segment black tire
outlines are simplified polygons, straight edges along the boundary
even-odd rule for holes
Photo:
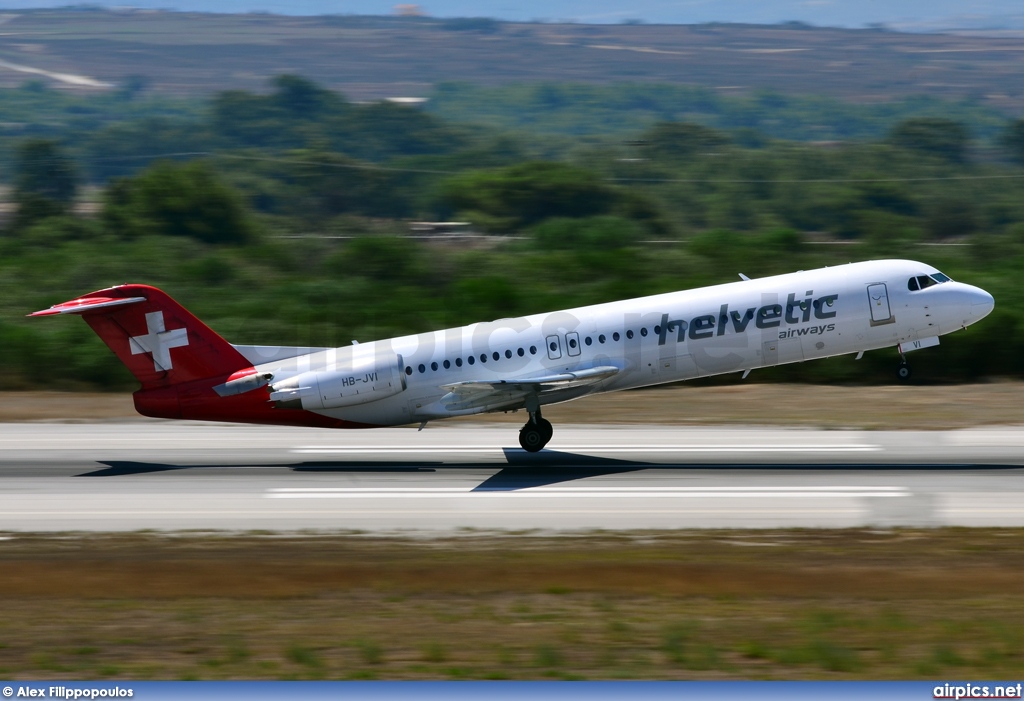
[[[521,429],[519,435],[519,441],[521,446],[525,451],[533,453],[540,451],[546,443],[545,436],[540,427],[531,422]]]
[[[543,445],[546,445],[551,439],[553,435],[553,427],[551,423],[545,419],[541,418],[535,423],[542,433],[543,439]]]
[[[912,376],[912,372],[908,364],[902,362],[897,369],[897,379],[901,382],[908,382]]]

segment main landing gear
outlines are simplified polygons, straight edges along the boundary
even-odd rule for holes
[[[539,452],[551,440],[553,433],[553,428],[550,422],[542,418],[539,407],[530,413],[530,418],[520,431],[519,440],[521,447],[528,452]]]

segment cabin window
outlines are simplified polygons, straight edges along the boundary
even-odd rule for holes
[[[627,339],[632,339],[634,336],[634,334],[632,330],[627,330],[626,335]]]
[[[536,346],[530,346],[530,351],[531,355],[536,355],[537,351],[537,350]]]
[[[469,365],[474,365],[475,363],[475,357],[473,356],[468,356],[467,361]]]
[[[615,340],[616,342],[620,340],[620,335],[618,332],[614,332],[612,336],[614,342]]]
[[[487,361],[487,355],[488,354],[484,353],[480,355],[480,359],[481,363],[486,363]]]
[[[424,364],[420,364],[419,363],[418,368],[419,373],[424,373],[426,369]]]
[[[525,353],[524,349],[522,347],[518,348],[517,353],[519,357],[524,357]]]
[[[592,344],[592,338],[588,336],[586,336],[584,341],[587,346],[591,346]]]
[[[557,351],[558,347],[557,343],[556,342],[552,342],[549,344],[549,348],[552,352]]]
[[[443,367],[446,369],[450,369],[451,365],[450,361],[446,358],[443,362]]]
[[[505,351],[505,355],[507,359],[513,358],[512,357],[512,352],[509,348]]]
[[[500,354],[497,352],[493,352],[492,356],[493,358],[493,360],[498,361],[500,357]]]
[[[411,375],[413,372],[411,366],[407,366],[405,369],[405,371],[407,375]]]
[[[653,330],[656,335],[660,335],[661,331],[661,329],[660,325],[656,325],[653,329]]]
[[[576,340],[572,338],[569,339],[569,344],[570,348],[575,349],[578,345]]]
[[[437,371],[438,367],[438,365],[436,362],[432,362],[431,365],[431,370],[433,371]]]
[[[456,358],[455,363],[457,367],[462,367],[462,359],[460,358]]]
[[[641,336],[645,337],[648,335],[648,331],[646,327],[640,328],[640,332]]]
[[[606,341],[606,336],[602,334],[598,336],[598,340],[600,344],[604,344]]]

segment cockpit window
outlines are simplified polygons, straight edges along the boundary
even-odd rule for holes
[[[950,277],[938,272],[930,275],[922,275],[910,278],[908,281],[908,289],[911,291],[918,291],[939,284],[951,281]]]

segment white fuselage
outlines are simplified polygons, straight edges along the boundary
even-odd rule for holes
[[[318,370],[359,366],[359,357],[401,358],[402,391],[356,406],[318,410],[324,415],[365,424],[396,425],[444,417],[523,407],[522,399],[495,397],[493,403],[469,408],[456,408],[443,384],[506,381],[612,366],[620,371],[605,381],[541,396],[540,404],[559,402],[593,393],[627,389],[877,349],[929,339],[960,329],[987,315],[993,308],[992,297],[979,288],[951,281],[912,291],[909,279],[939,273],[933,267],[909,260],[884,260],[844,265],[490,322],[321,351],[289,358],[271,357],[259,347],[239,347],[262,372],[272,373],[276,381]]]

